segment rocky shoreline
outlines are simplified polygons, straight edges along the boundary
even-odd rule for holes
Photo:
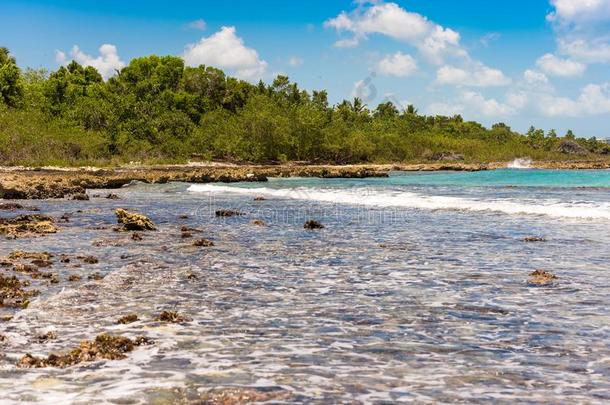
[[[333,166],[287,164],[270,166],[244,165],[179,165],[106,168],[38,168],[12,167],[0,168],[0,199],[41,199],[75,197],[84,194],[87,189],[116,189],[134,181],[156,184],[172,182],[207,183],[222,182],[265,181],[270,177],[300,177],[347,178],[387,177],[390,171],[476,171],[500,169],[508,166],[507,162],[481,163],[441,162],[437,163],[411,164],[361,165]],[[610,169],[610,160],[597,161],[551,162],[533,162],[531,168],[560,169]]]

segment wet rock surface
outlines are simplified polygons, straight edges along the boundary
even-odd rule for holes
[[[155,224],[147,217],[141,214],[133,212],[130,212],[124,209],[119,208],[115,210],[115,215],[116,213],[118,223],[123,225],[123,229],[127,231],[152,231],[156,230]]]
[[[216,210],[215,212],[215,216],[218,217],[228,217],[239,216],[243,216],[246,214],[237,210],[226,209],[222,209],[220,210]]]
[[[322,223],[316,220],[309,220],[305,222],[303,227],[308,230],[315,230],[324,229],[325,227]]]
[[[45,358],[37,357],[27,354],[22,357],[17,364],[20,368],[33,368],[56,367],[62,368],[69,367],[84,362],[91,362],[101,360],[118,360],[126,358],[127,353],[131,352],[138,346],[150,344],[150,341],[143,337],[139,337],[133,340],[126,337],[101,334],[96,337],[94,341],[82,341],[80,345],[76,348],[67,353],[61,354],[52,354]]]
[[[53,218],[48,216],[35,214],[36,215],[21,215],[11,218],[0,218],[0,235],[4,235],[8,237],[15,238],[38,236],[56,233],[58,230],[54,223],[55,222]]]
[[[543,286],[551,284],[556,281],[558,277],[552,273],[544,270],[536,270],[530,274],[528,280],[530,284]]]

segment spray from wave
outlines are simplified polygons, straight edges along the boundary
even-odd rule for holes
[[[531,169],[533,161],[529,158],[517,158],[507,165],[508,168],[513,169]]]
[[[218,193],[228,193],[320,202],[378,207],[392,207],[440,210],[490,211],[511,214],[542,215],[559,218],[610,219],[610,203],[603,203],[581,202],[575,203],[561,202],[557,200],[533,200],[527,201],[511,199],[474,199],[446,196],[432,196],[409,192],[394,190],[350,189],[352,190],[338,189],[310,188],[303,187],[287,189],[257,188],[245,188],[208,184],[204,185],[198,184],[189,186],[188,191],[213,194]]]

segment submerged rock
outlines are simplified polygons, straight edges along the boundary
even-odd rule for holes
[[[193,243],[193,246],[198,247],[213,247],[214,245],[215,244],[211,241],[206,239],[199,239]]]
[[[35,339],[39,342],[37,343],[43,343],[48,341],[57,339],[57,335],[55,332],[51,331],[48,332],[43,334],[38,335]]]
[[[155,320],[162,322],[175,323],[181,323],[185,322],[190,321],[190,319],[174,311],[164,311],[156,317]]]
[[[107,199],[116,200],[120,199],[120,198],[117,194],[109,193],[111,194],[107,194],[105,198]]]
[[[91,256],[86,256],[84,257],[79,257],[84,263],[89,264],[95,264],[99,263],[99,259],[97,257]]]
[[[0,218],[0,233],[13,238],[34,236],[50,234],[57,232],[57,228],[54,224],[54,219],[46,215],[32,214],[28,215],[20,215],[10,219]]]
[[[532,236],[531,237],[527,237],[523,239],[525,243],[526,242],[545,242],[546,240],[546,239],[542,237]]]
[[[143,239],[142,235],[139,233],[135,232],[131,235],[131,239],[135,241],[142,241]]]
[[[79,275],[71,275],[68,277],[68,281],[72,282],[81,281],[82,279],[83,278]]]
[[[29,282],[25,281],[20,281],[16,276],[8,277],[0,276],[0,306],[19,308],[26,308],[29,303],[29,298],[34,297],[40,293],[36,290],[26,290],[25,287],[29,286]]]
[[[152,221],[147,217],[141,214],[130,212],[120,208],[115,210],[115,215],[116,213],[118,223],[123,224],[124,230],[135,231],[156,230],[156,227]]]
[[[529,274],[530,278],[529,283],[536,285],[547,285],[555,281],[558,277],[551,273],[543,270],[537,270]]]
[[[10,259],[26,259],[39,260],[43,260],[47,261],[54,257],[52,254],[47,252],[29,252],[18,250],[12,252],[9,256]]]
[[[72,200],[81,201],[89,201],[90,199],[90,197],[85,193],[76,193],[78,194],[73,194],[70,199]]]
[[[265,221],[258,219],[251,221],[251,224],[257,226],[266,226],[266,225]]]
[[[8,211],[19,210],[37,211],[40,210],[36,207],[30,206],[25,206],[21,204],[12,202],[7,202],[9,203],[0,203],[0,210],[4,210]]]
[[[319,221],[313,220],[309,220],[305,222],[304,227],[304,228],[309,230],[324,229],[325,227]]]
[[[67,353],[61,354],[52,354],[45,358],[40,358],[27,354],[20,359],[16,366],[23,368],[33,368],[54,367],[65,368],[83,362],[89,362],[101,360],[118,360],[126,358],[126,353],[132,352],[135,347],[152,343],[146,337],[139,337],[132,340],[126,337],[118,336],[113,336],[106,334],[101,334],[96,337],[94,341],[82,341],[79,346]]]
[[[266,199],[266,198],[262,196],[258,196],[254,198],[254,201],[265,201]]]
[[[138,321],[138,316],[135,314],[130,314],[122,317],[117,320],[117,324],[127,324],[132,323]]]
[[[225,209],[221,209],[223,210],[217,210],[214,214],[218,217],[226,217],[241,216],[245,215],[245,213],[235,210]]]

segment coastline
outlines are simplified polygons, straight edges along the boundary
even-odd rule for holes
[[[84,193],[88,189],[115,189],[134,181],[158,184],[170,182],[210,183],[219,182],[265,181],[271,177],[363,178],[372,177],[387,177],[389,172],[394,171],[412,172],[419,171],[472,171],[495,170],[509,167],[510,162],[472,163],[453,162],[437,162],[417,164],[369,164],[347,165],[304,165],[296,163],[290,163],[279,165],[238,165],[226,163],[195,163],[183,165],[163,165],[129,166],[110,168],[80,167],[46,167],[40,168],[18,167],[0,167],[0,199],[31,199],[62,198]],[[593,161],[546,161],[532,162],[528,167],[538,169],[565,169],[574,170],[597,169],[610,169],[610,160],[597,160]]]

